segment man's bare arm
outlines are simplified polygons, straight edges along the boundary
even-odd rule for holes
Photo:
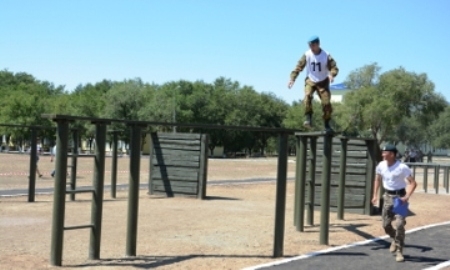
[[[406,189],[406,194],[402,199],[405,201],[407,201],[411,196],[414,192],[417,186],[417,182],[416,182],[414,177],[410,175],[406,178],[409,184]]]
[[[376,175],[374,181],[374,188],[372,202],[374,205],[378,200],[378,194],[380,187],[381,179],[381,175],[377,174]]]

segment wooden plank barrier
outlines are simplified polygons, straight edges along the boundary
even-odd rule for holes
[[[177,195],[196,196],[203,200],[206,196],[207,169],[208,157],[208,138],[207,134],[178,133],[151,133],[150,170],[149,194],[164,193],[169,197]]]
[[[366,187],[368,179],[368,171],[369,155],[368,146],[365,140],[348,139],[347,144],[344,196],[344,211],[349,212],[363,214],[371,214],[366,212],[366,196],[371,196],[371,194],[366,194]],[[331,173],[330,210],[337,211],[338,201],[339,177],[341,171],[340,164],[341,151],[340,153],[341,140],[336,137],[333,140],[332,154]],[[321,187],[322,183],[319,181],[314,181],[314,198],[313,203],[315,209],[319,209],[322,195]],[[322,155],[316,155],[316,164],[315,179],[321,179],[322,161]],[[323,151],[323,138],[319,137],[317,141],[317,151]],[[306,185],[306,202],[312,203],[308,195],[311,185]],[[308,147],[307,157],[309,158],[312,155]],[[309,173],[309,166],[305,169]],[[307,183],[310,181],[307,177]]]

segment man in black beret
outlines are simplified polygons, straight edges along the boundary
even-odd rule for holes
[[[396,252],[396,261],[400,262],[404,261],[403,252],[405,233],[406,215],[402,215],[396,212],[394,208],[394,201],[400,199],[401,203],[407,203],[414,191],[417,185],[410,168],[405,164],[396,159],[397,150],[394,145],[387,145],[382,148],[383,161],[378,164],[376,168],[376,175],[374,181],[374,192],[372,202],[375,205],[378,201],[378,191],[380,187],[380,182],[382,182],[385,190],[384,199],[384,204],[382,210],[382,225],[386,233],[391,237],[392,241],[390,248],[391,253]]]

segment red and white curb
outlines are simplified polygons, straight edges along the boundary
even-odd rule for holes
[[[299,260],[306,259],[320,255],[336,251],[353,247],[365,245],[370,243],[389,238],[389,235],[383,236],[367,240],[353,243],[336,247],[330,248],[323,250],[313,252],[303,255],[295,257],[289,258],[267,263],[249,267],[242,269],[243,270],[255,270],[284,264]],[[450,221],[446,222],[438,223],[419,227],[407,231],[404,233],[408,234],[427,229],[439,226],[450,225]],[[442,269],[443,267],[450,266],[450,261],[445,262],[427,269],[429,270],[433,269],[434,270]]]

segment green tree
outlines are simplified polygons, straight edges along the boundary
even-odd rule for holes
[[[430,129],[430,133],[433,134],[433,138],[431,142],[434,147],[439,148],[450,148],[450,135],[449,137],[450,131],[450,106],[447,106],[445,110],[440,114],[438,119],[431,125]]]
[[[49,82],[36,80],[33,76],[26,73],[14,73],[7,71],[0,71],[0,91],[2,94],[2,99],[0,99],[0,123],[16,124],[21,125],[37,125],[47,127],[54,126],[50,120],[42,118],[42,114],[47,113],[53,113],[53,100],[65,94],[64,87],[60,86],[56,87]],[[3,133],[9,133],[8,136],[21,145],[23,141],[27,141],[30,135],[29,128],[15,128],[13,129],[3,129]],[[44,129],[40,131],[39,135],[44,137],[50,134],[54,134],[54,131]]]
[[[100,118],[104,114],[105,102],[105,96],[114,84],[114,82],[104,80],[95,84],[78,85],[70,95],[71,106],[69,111],[71,115]],[[79,130],[80,138],[92,140],[94,136],[94,131],[95,127],[88,121],[77,121],[71,126]]]
[[[349,74],[344,83],[348,89],[359,89],[365,87],[371,87],[377,85],[379,80],[380,73],[381,67],[376,63],[371,63],[373,64],[366,65],[362,67],[357,69]]]
[[[360,88],[354,89],[344,97],[343,104],[337,110],[337,116],[338,125],[345,131],[352,133],[357,133],[362,136],[368,136],[376,138],[380,142],[392,139],[410,141],[415,143],[421,140],[421,137],[416,135],[405,138],[405,135],[419,128],[427,128],[424,125],[444,108],[445,100],[439,95],[434,92],[434,86],[432,82],[428,80],[426,74],[419,74],[407,71],[401,67],[376,76],[379,69],[376,65],[371,65],[358,69],[351,73],[347,81],[352,82],[353,80],[353,85],[360,85]],[[402,124],[404,120],[410,121],[414,117],[423,126],[418,126],[410,125],[411,131],[405,132],[405,128],[410,126]],[[396,131],[400,134],[395,135]]]

